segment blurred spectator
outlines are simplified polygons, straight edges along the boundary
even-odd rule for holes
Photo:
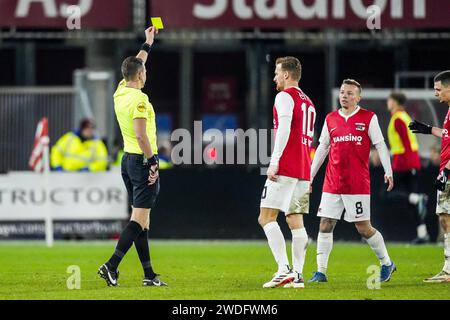
[[[433,145],[430,149],[430,161],[429,165],[434,167],[439,168],[440,164],[440,147],[436,145]]]
[[[95,172],[107,170],[108,163],[107,154],[107,149],[103,141],[95,136],[95,125],[93,120],[85,118],[81,120],[80,124],[78,129],[68,132],[61,137],[51,149],[51,166],[53,170],[58,171],[78,172],[83,171],[90,171]]]
[[[123,155],[124,155],[123,145],[123,141],[121,137],[120,138],[116,138],[113,142],[113,146],[112,147],[110,160],[111,162],[111,167],[115,169],[119,168],[120,170]]]
[[[173,168],[173,164],[171,161],[171,155],[172,147],[169,141],[162,141],[158,147],[159,168],[160,170],[164,170]]]

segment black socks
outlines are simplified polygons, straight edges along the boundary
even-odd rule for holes
[[[135,238],[134,243],[140,260],[144,271],[145,278],[152,279],[156,276],[151,265],[149,249],[148,240],[148,231],[149,230],[145,229]]]
[[[130,221],[122,232],[114,253],[111,257],[107,263],[111,268],[116,269],[120,263],[123,257],[127,252],[137,237],[143,232],[140,224],[134,221]],[[147,246],[148,249],[148,243]]]

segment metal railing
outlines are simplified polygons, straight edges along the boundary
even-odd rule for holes
[[[421,79],[423,80],[423,88],[426,89],[434,88],[430,85],[432,82],[431,80],[440,72],[438,71],[405,71],[403,72],[396,72],[395,75],[395,88],[402,88],[402,80]]]
[[[27,170],[35,133],[37,123],[44,116],[48,118],[49,124],[50,143],[53,144],[60,136],[73,128],[75,112],[75,97],[80,93],[72,87],[24,87],[18,88],[0,87],[0,172],[6,172],[14,170]]]

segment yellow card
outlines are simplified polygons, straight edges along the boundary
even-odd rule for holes
[[[164,28],[163,23],[161,17],[152,17],[151,20],[153,26],[157,29],[162,29]]]

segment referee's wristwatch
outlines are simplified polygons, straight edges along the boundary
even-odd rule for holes
[[[159,164],[159,160],[157,156],[158,155],[154,155],[150,158],[148,158],[144,157],[143,162],[144,165],[149,167],[154,165],[158,165]]]

